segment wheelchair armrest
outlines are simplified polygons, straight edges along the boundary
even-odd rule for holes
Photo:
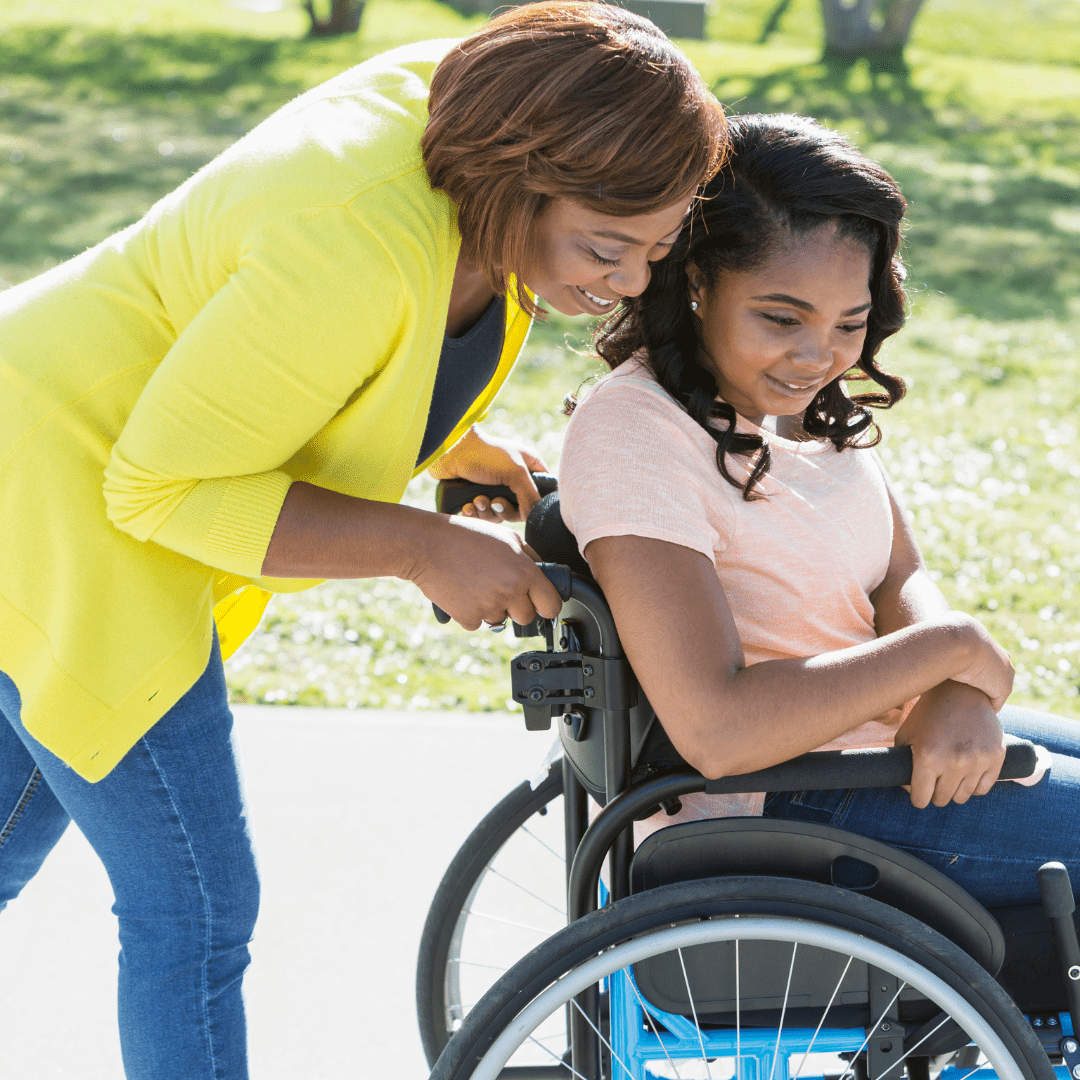
[[[705,781],[705,793],[712,794],[888,787],[910,784],[912,771],[912,754],[910,746],[895,747],[812,752],[769,768],[745,774]],[[1015,779],[1030,776],[1037,768],[1037,750],[1031,742],[1006,735],[1006,753],[999,779]]]

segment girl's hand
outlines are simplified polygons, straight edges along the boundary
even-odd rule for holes
[[[500,439],[483,432],[475,426],[428,470],[435,480],[462,479],[477,483],[508,486],[518,498],[518,508],[505,501],[480,497],[463,507],[461,514],[491,522],[524,520],[532,508],[541,499],[530,472],[548,472],[547,466],[531,446],[511,440]]]
[[[1014,672],[1009,655],[976,619],[953,611],[947,618],[948,621],[958,620],[971,645],[970,660],[952,677],[955,682],[966,684],[983,692],[989,700],[992,708],[995,713],[1003,707],[1012,689]]]
[[[919,809],[932,803],[940,807],[952,802],[963,804],[973,795],[986,795],[997,779],[1005,754],[1002,728],[986,694],[970,686],[954,682],[947,682],[922,695],[896,733],[896,745],[910,745],[913,753],[913,773],[909,792],[912,804]]]
[[[509,617],[521,625],[531,622],[538,613],[546,618],[555,618],[562,609],[562,601],[556,589],[535,565],[539,558],[514,530],[479,521],[432,514],[432,526],[421,539],[412,563],[401,576],[413,581],[427,597],[467,630],[477,630],[482,623],[501,624]]]

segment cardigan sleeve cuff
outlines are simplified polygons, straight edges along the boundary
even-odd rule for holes
[[[249,578],[260,577],[267,549],[292,478],[284,472],[275,471],[261,474],[199,481],[148,539],[213,567]]]

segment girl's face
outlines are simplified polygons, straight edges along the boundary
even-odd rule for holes
[[[557,311],[567,315],[601,315],[611,311],[622,297],[641,294],[651,277],[650,263],[665,258],[681,231],[690,206],[691,193],[659,211],[630,217],[616,217],[596,212],[569,198],[553,198],[544,208],[533,225],[531,258],[521,277],[530,290]]]
[[[760,268],[747,272],[722,272],[710,288],[694,263],[687,267],[690,301],[696,301],[700,347],[699,360],[715,377],[721,397],[746,419],[759,424],[765,416],[802,415],[820,389],[855,365],[860,356],[866,332],[866,317],[871,304],[869,285],[872,261],[865,246],[849,238],[837,238],[835,221],[800,238]]]

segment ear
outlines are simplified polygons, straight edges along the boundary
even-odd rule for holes
[[[693,314],[699,318],[703,318],[705,309],[705,279],[703,274],[694,262],[689,262],[685,268],[688,290],[688,300],[691,305]]]

